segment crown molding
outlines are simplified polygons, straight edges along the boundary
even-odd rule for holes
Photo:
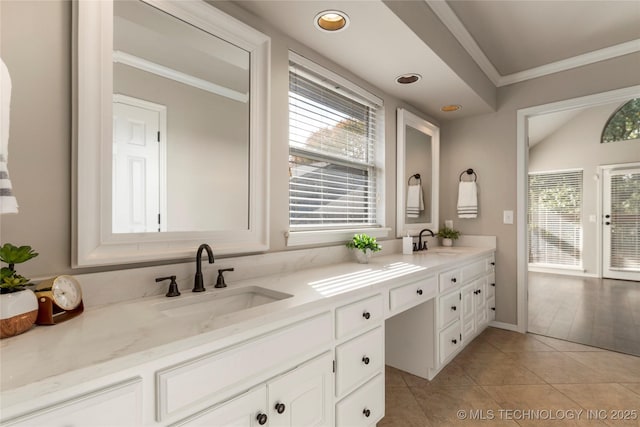
[[[466,28],[449,6],[445,0],[424,0],[477,64],[489,79],[498,87],[504,86],[587,65],[640,51],[640,39],[637,39],[551,63],[507,75],[500,75]]]
[[[640,51],[640,39],[636,39],[627,42],[583,54],[530,69],[500,77],[499,82],[497,86],[504,86],[563,71],[587,65]]]

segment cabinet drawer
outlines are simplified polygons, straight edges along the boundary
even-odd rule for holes
[[[373,326],[384,318],[383,300],[381,294],[337,308],[335,313],[336,319],[336,339],[340,339],[345,337],[354,332]]]
[[[184,426],[194,427],[227,426],[238,426],[253,427],[258,425],[257,419],[260,414],[267,414],[266,408],[267,389],[264,385],[242,395],[207,410],[200,412],[193,416],[179,422],[171,425],[171,427]]]
[[[495,320],[495,297],[493,297],[486,301],[488,302],[486,308],[487,312],[487,319],[489,322]]]
[[[464,282],[468,282],[468,281],[478,277],[486,273],[486,267],[487,263],[485,259],[480,261],[477,261],[469,264],[463,267],[462,268],[461,278]]]
[[[355,427],[375,425],[384,415],[384,379],[382,374],[380,374],[341,401],[336,406],[336,427]]]
[[[28,414],[3,423],[1,425],[18,426],[82,426],[98,424],[108,426],[123,426],[142,425],[142,379],[137,377],[130,380],[87,393]]]
[[[440,362],[443,363],[452,355],[462,348],[461,339],[461,324],[459,320],[440,332],[439,337]]]
[[[389,294],[390,300],[390,310],[394,311],[401,308],[408,308],[426,301],[434,297],[437,292],[437,279],[433,276],[428,278],[409,284],[395,288],[390,290]]]
[[[265,380],[264,376],[268,374],[268,370],[324,347],[329,348],[331,341],[331,316],[328,312],[242,343],[157,372],[156,376],[157,392],[157,417],[159,422],[188,407],[192,410],[201,409],[211,403],[224,398],[231,392],[231,387],[249,386]]]
[[[495,271],[495,253],[493,254],[485,260],[486,262],[486,270],[487,272],[491,272]]]
[[[461,311],[462,307],[460,293],[458,292],[453,292],[444,296],[440,297],[439,302],[439,322],[438,326],[440,328],[448,324],[454,320],[460,318]]]
[[[338,397],[342,395],[354,387],[368,379],[383,368],[384,348],[384,337],[382,327],[377,328],[341,345],[336,348],[336,391]]]
[[[445,292],[451,290],[460,285],[462,281],[461,278],[461,274],[460,270],[455,269],[457,270],[453,270],[439,274],[439,288],[440,292]]]
[[[487,278],[487,288],[486,286],[487,293],[486,297],[487,299],[492,298],[495,294],[495,288],[496,284],[495,279],[495,273],[491,273]]]

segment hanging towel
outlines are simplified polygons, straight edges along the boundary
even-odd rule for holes
[[[459,218],[476,218],[478,213],[477,198],[477,187],[475,182],[461,181],[459,184],[459,189],[457,209]]]
[[[407,196],[406,213],[407,217],[412,218],[417,218],[420,216],[420,212],[424,210],[423,194],[421,185],[417,184],[415,185],[408,185]]]
[[[8,69],[0,57],[0,214],[7,213],[18,213],[18,207],[17,202],[13,194],[12,187],[7,167],[8,157],[9,128],[11,88],[11,81]]]

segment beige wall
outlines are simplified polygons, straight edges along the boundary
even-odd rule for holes
[[[496,321],[515,324],[517,320],[517,243],[516,224],[506,225],[502,223],[503,210],[516,210],[516,120],[517,110],[530,107],[636,85],[640,83],[640,54],[633,54],[508,86],[498,88],[498,110],[494,113],[444,122],[441,135],[440,220],[454,219],[454,225],[465,234],[485,234],[497,236],[496,279]],[[474,168],[478,175],[479,195],[479,217],[475,219],[456,219],[457,186],[459,173],[466,168]]]
[[[595,178],[598,173],[598,166],[634,162],[640,161],[640,140],[601,144],[600,140],[603,129],[611,115],[616,109],[620,107],[620,103],[595,107],[582,111],[563,126],[533,147],[529,151],[529,171],[536,172],[578,168],[583,169],[583,200],[582,213],[583,243],[582,247],[583,259],[583,267],[586,274],[597,275],[598,260],[597,243],[597,223],[589,221],[589,215],[597,215],[598,187],[601,183]]]
[[[60,1],[36,2],[2,0],[1,5],[1,52],[14,79],[9,168],[21,210],[19,215],[3,215],[1,227],[2,241],[33,245],[42,255],[25,265],[24,274],[34,276],[70,272],[71,228],[71,80],[71,3]],[[455,226],[464,233],[496,235],[498,239],[497,264],[497,321],[516,323],[516,225],[502,225],[502,210],[516,210],[516,113],[518,109],[640,84],[640,54],[630,55],[498,89],[498,110],[494,113],[443,123],[441,136],[440,219],[455,219]],[[231,3],[218,2],[219,7],[272,37],[270,188],[271,251],[286,250],[283,232],[288,228],[287,62],[290,48],[336,71],[384,99],[386,148],[385,201],[386,225],[395,230],[395,108],[404,107],[424,116],[294,41],[278,33]],[[470,166],[478,172],[480,191],[480,217],[472,220],[457,220],[455,214],[458,174]]]
[[[67,1],[13,1],[1,0],[0,5],[0,21],[1,53],[13,77],[13,90],[9,168],[16,195],[20,204],[20,214],[2,216],[0,227],[2,242],[32,245],[41,255],[23,266],[20,272],[30,277],[48,276],[55,274],[113,269],[118,267],[71,270],[71,153],[72,142],[71,121],[71,3]],[[415,109],[386,94],[293,40],[289,39],[258,20],[252,15],[227,2],[216,2],[216,6],[272,37],[271,53],[270,164],[270,251],[286,250],[284,234],[288,227],[288,50],[291,49],[333,70],[363,87],[384,100],[385,114],[385,194],[384,203],[386,214],[385,224],[393,229],[389,236],[395,236],[395,194],[396,108],[403,107],[425,118],[430,119]]]

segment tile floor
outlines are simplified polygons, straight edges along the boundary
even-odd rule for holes
[[[640,426],[640,357],[618,353],[533,334],[523,334],[489,327],[473,341],[431,381],[426,380],[387,366],[386,371],[386,415],[377,427],[504,426]],[[465,415],[466,420],[458,416],[458,411]]]
[[[529,272],[529,332],[640,356],[640,282],[590,278]]]

